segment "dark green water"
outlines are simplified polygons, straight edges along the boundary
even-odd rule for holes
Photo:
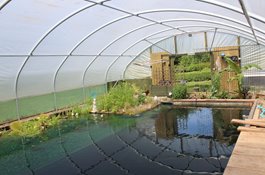
[[[144,113],[140,117],[130,118],[123,116],[95,116],[93,120],[87,116],[69,120],[64,122],[57,128],[51,128],[41,136],[36,138],[0,137],[0,174],[5,175],[116,175],[127,174],[134,175],[167,175],[180,174],[184,175],[189,174],[222,174],[233,149],[237,137],[237,133],[234,127],[229,124],[232,118],[239,118],[244,114],[248,114],[249,110],[238,109],[185,108],[181,109],[170,106],[162,106],[151,111]]]

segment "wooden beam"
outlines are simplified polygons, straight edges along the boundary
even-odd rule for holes
[[[265,122],[263,123],[264,122],[259,122],[248,120],[233,119],[232,118],[231,123],[242,124],[250,125],[254,126],[265,127]]]
[[[250,132],[260,132],[265,133],[265,128],[261,128],[247,127],[240,126],[236,129],[239,131]]]

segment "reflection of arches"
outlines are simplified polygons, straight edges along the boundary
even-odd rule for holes
[[[88,135],[91,140],[93,145],[95,146],[99,153],[103,155],[103,156],[107,158],[104,159],[109,161],[108,162],[117,167],[122,171],[126,173],[127,175],[129,171],[129,170],[123,167],[117,162],[112,158],[113,155],[108,156],[104,150],[99,146],[91,136],[90,131],[88,131]],[[115,154],[117,153],[116,151]],[[125,146],[124,148],[126,148]],[[121,150],[123,150],[122,148]],[[91,170],[90,168],[89,170]]]
[[[26,162],[26,166],[30,171],[32,175],[36,174],[35,173],[33,169],[32,170],[30,162],[27,156],[27,154],[25,148],[25,137],[21,137],[22,149],[23,149],[24,157]]]
[[[82,169],[71,157],[64,146],[63,143],[61,132],[60,126],[58,124],[58,132],[60,139],[60,145],[66,157],[73,166],[74,167],[79,170],[80,174],[82,175],[86,175],[86,173]]]
[[[181,157],[186,156],[190,157],[190,160],[188,164],[189,165],[190,165],[193,160],[196,159],[202,159],[204,160],[211,165],[216,168],[219,169],[220,172],[223,172],[224,170],[221,163],[221,159],[225,159],[228,160],[228,156],[227,158],[226,155],[222,155],[218,153],[218,151],[218,149],[216,143],[213,139],[210,139],[209,143],[214,144],[214,148],[213,146],[210,147],[212,150],[209,149],[209,152],[215,150],[216,154],[217,152],[218,154],[216,159],[215,157],[214,159],[218,161],[218,165],[217,165],[209,160],[208,159],[212,158],[212,154],[210,157],[198,157],[198,155],[195,156],[189,153],[185,153],[184,150],[183,145],[183,137],[180,137],[180,143],[181,143],[180,147],[182,147],[181,151],[182,151],[181,153],[175,150],[174,150],[170,147],[174,142],[174,140],[172,140],[169,144],[165,145],[161,144],[156,144],[152,139],[152,138],[144,133],[143,133],[137,129],[138,132],[142,133],[142,135],[146,137],[149,141],[158,147],[161,148],[161,152],[158,154],[160,154],[165,151],[169,151],[176,154]],[[188,170],[189,166],[188,166],[187,166],[185,170]],[[230,149],[230,153],[232,152]],[[193,173],[195,173],[194,171]],[[198,173],[197,171],[196,173]]]

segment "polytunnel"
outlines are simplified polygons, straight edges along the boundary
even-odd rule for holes
[[[138,79],[150,77],[150,67],[138,64],[150,61],[150,53],[162,51],[174,54],[183,54],[199,52],[210,52],[214,47],[235,46],[240,46],[242,63],[252,63],[259,64],[263,69],[265,65],[264,58],[265,51],[264,47],[265,41],[265,2],[261,0],[171,0],[159,0],[146,1],[136,0],[25,0],[0,0],[0,116],[1,122],[12,120],[61,108],[84,101],[87,96],[93,96],[105,92],[107,82],[129,79]]]

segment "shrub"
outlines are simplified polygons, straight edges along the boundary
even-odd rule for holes
[[[11,132],[10,134],[12,135],[16,135],[26,137],[34,137],[42,133],[42,131],[49,127],[55,126],[59,124],[60,120],[60,118],[58,117],[52,116],[54,117],[47,117],[49,116],[45,114],[41,114],[39,117],[33,120],[27,121],[17,121],[13,122],[10,124]]]
[[[172,91],[172,97],[175,99],[185,99],[187,96],[187,86],[183,84],[177,84],[179,85],[175,85]]]
[[[31,121],[26,122],[16,121],[10,124],[11,131],[12,129],[11,134],[27,137],[32,137],[41,133],[41,131],[39,123]]]
[[[193,87],[197,87],[200,89],[198,90],[203,92],[208,91],[211,87],[211,80],[206,80],[208,81],[193,82],[189,82],[186,84],[188,88],[188,89],[192,90],[195,88]]]
[[[127,108],[130,106],[132,107],[138,105],[139,103],[138,98],[135,98],[135,97],[140,91],[141,90],[134,85],[127,83],[121,83],[114,87],[110,89],[110,90],[108,93],[101,96],[97,98],[97,106],[99,110],[102,110],[110,112],[117,112],[121,109]],[[142,100],[141,98],[140,101]]]
[[[181,80],[183,79],[189,82],[194,81],[202,81],[211,80],[211,70],[208,68],[206,68],[201,71],[188,72],[184,73],[177,73],[176,76],[176,80]]]
[[[210,55],[207,53],[201,53],[203,54],[189,55],[185,55],[179,58],[179,65],[181,65],[185,67],[187,67],[192,64],[196,64],[204,62],[209,62],[210,60]]]
[[[200,71],[206,68],[210,68],[210,64],[211,63],[208,62],[204,63],[192,64],[187,67],[186,68],[185,72]]]

